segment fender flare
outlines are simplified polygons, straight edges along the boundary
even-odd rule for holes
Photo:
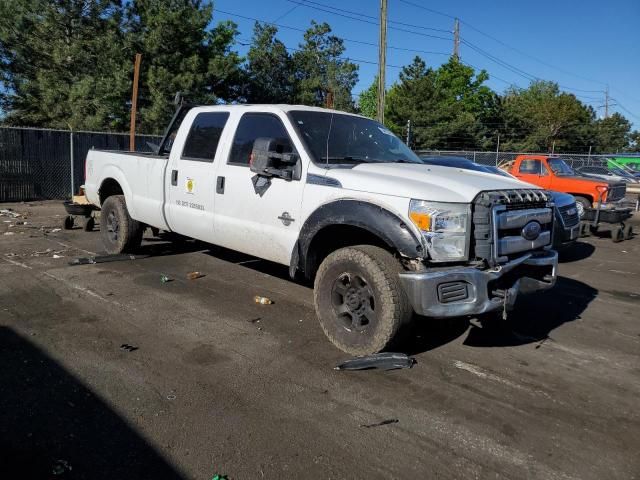
[[[309,268],[309,250],[314,238],[323,228],[334,225],[345,225],[358,227],[375,235],[381,239],[390,247],[398,251],[402,256],[410,258],[423,258],[425,251],[421,240],[412,229],[402,218],[381,206],[361,200],[347,200],[343,199],[327,203],[317,208],[305,221],[301,229],[291,257],[290,273],[292,277],[299,271],[308,274]]]
[[[100,191],[105,182],[110,179],[114,180],[119,184],[123,192],[127,206],[127,209],[132,218],[136,219],[135,206],[133,200],[132,202],[133,196],[132,191],[122,171],[118,168],[110,165],[101,172],[101,181],[96,190],[98,198],[100,198]]]

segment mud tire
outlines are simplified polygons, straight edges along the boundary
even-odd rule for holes
[[[399,273],[403,271],[400,263],[392,254],[381,248],[368,245],[360,245],[337,250],[326,257],[319,267],[314,284],[314,299],[316,311],[324,333],[337,348],[351,355],[360,356],[379,352],[388,347],[401,327],[410,322],[413,312],[411,306],[400,282]],[[366,324],[360,326],[360,320],[353,320],[354,316],[361,319],[361,314],[372,318],[365,318]]]
[[[114,195],[107,198],[102,206],[100,232],[105,249],[109,254],[132,253],[140,247],[144,228],[143,224],[131,218],[128,212],[125,200],[123,195]]]

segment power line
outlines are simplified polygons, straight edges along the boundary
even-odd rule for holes
[[[633,113],[622,105],[619,100],[614,99],[616,98],[610,98],[613,100],[617,102],[618,102],[618,107],[620,108],[627,113],[638,120],[640,120],[640,116],[637,115]]]
[[[463,20],[460,20],[464,25],[486,37],[519,54],[534,60],[546,66],[557,70],[563,73],[588,81],[605,85],[605,82],[603,82],[588,78],[574,73],[553,65],[541,59],[512,46],[501,40],[481,30],[469,23]],[[400,0],[401,2],[423,10],[453,19],[457,17],[455,17],[447,14],[415,3],[407,0]]]
[[[286,0],[301,6],[306,6],[310,8],[315,8],[311,5],[314,5],[341,12],[357,16],[374,20],[377,26],[379,24],[378,17],[364,14],[361,12],[357,12],[329,5],[311,0]],[[388,20],[388,24],[394,24],[414,28],[433,31],[450,34],[452,33],[452,31],[444,29],[428,27],[396,21]]]
[[[296,9],[300,6],[299,5],[295,5],[289,9],[285,12],[273,20],[273,22],[276,22],[280,20],[291,13]]]
[[[527,72],[495,56],[466,40],[462,38],[462,43],[468,46],[475,51],[516,74],[530,81],[539,81],[543,79]],[[559,84],[559,87],[565,90],[570,90],[587,93],[601,93],[601,90],[590,90],[580,89]]]
[[[305,29],[285,25],[256,18],[222,10],[216,8],[215,11],[230,16],[258,22],[264,24],[269,25],[300,32],[305,33]],[[450,54],[446,52],[429,51],[425,50],[407,48],[387,45],[387,48],[394,50],[433,55],[438,55],[449,56]],[[345,41],[365,45],[378,47],[377,43],[342,37],[341,38]]]
[[[361,19],[362,15],[358,13],[358,16],[354,16],[345,14],[339,12],[334,9],[329,9],[305,3],[298,2],[294,0],[286,0],[290,2],[299,4],[303,6],[328,13],[360,22],[378,26],[378,22],[376,22],[362,18]],[[451,38],[428,34],[422,32],[418,32],[399,27],[389,26],[389,28],[399,31],[425,37],[432,38],[449,41],[451,40]]]

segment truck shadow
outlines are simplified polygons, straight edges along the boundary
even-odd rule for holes
[[[102,399],[34,344],[7,327],[0,327],[0,383],[2,387],[0,398],[0,469],[2,478],[28,480],[56,478],[65,479],[93,479],[100,480],[145,478],[180,479],[185,478]]]
[[[542,342],[549,339],[552,331],[564,324],[578,319],[599,291],[582,282],[564,277],[558,277],[557,284],[552,290],[519,297],[514,310],[510,312],[506,321],[501,320],[497,317],[472,322],[467,318],[435,320],[424,318],[415,318],[414,327],[407,335],[404,342],[399,346],[401,351],[411,355],[425,352],[446,344],[467,333],[462,344],[474,347],[509,347]]]
[[[585,259],[589,257],[595,252],[595,248],[592,244],[580,241],[578,241],[570,246],[559,251],[559,263],[569,263],[579,261]]]

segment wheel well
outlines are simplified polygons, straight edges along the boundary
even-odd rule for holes
[[[594,198],[590,195],[589,194],[585,194],[569,193],[575,197],[580,197],[585,198],[591,202],[592,203],[594,202]]]
[[[100,204],[102,205],[107,198],[114,195],[122,195],[123,191],[119,183],[115,179],[111,178],[106,178],[102,183],[100,187],[99,192]]]
[[[368,230],[360,227],[349,225],[329,225],[320,230],[313,238],[309,246],[306,258],[303,265],[305,274],[308,279],[313,279],[322,261],[331,253],[341,248],[357,245],[373,245],[386,249],[392,253],[396,253],[394,248],[388,244],[381,238]]]

